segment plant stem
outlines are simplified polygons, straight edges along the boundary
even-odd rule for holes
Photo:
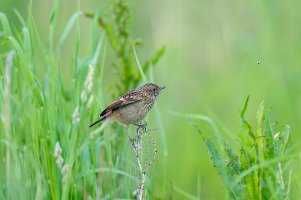
[[[142,132],[144,130],[140,127],[137,127],[136,136],[133,138],[129,135],[127,127],[124,129],[127,131],[125,131],[131,145],[132,146],[135,153],[135,155],[139,168],[141,179],[141,184],[139,184],[138,177],[136,177],[136,181],[139,188],[139,194],[138,199],[141,200],[143,199],[143,194],[145,183],[145,175],[146,171],[144,170],[142,166],[141,157],[142,147],[140,143],[141,142],[141,138],[143,134],[143,132],[141,133],[138,131],[141,129]]]
[[[141,163],[141,159],[139,149],[137,150],[136,148],[135,153],[136,151],[136,157],[138,164],[141,176],[141,185],[139,187],[139,200],[142,200],[143,198],[143,194],[145,182],[145,171],[144,171]]]
[[[14,55],[14,51],[10,51],[7,56],[6,60],[5,71],[5,78],[4,97],[4,104],[3,102],[4,107],[3,112],[4,122],[5,134],[7,143],[6,154],[6,178],[7,188],[10,188],[10,182],[11,180],[10,173],[11,165],[10,167],[11,158],[10,160],[11,143],[11,139],[10,135],[11,129],[10,123],[11,125],[10,118],[10,96],[11,76],[11,68]]]

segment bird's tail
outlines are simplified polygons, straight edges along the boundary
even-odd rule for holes
[[[105,115],[101,117],[99,117],[101,118],[89,125],[89,129],[90,128],[93,126],[106,119],[108,117]]]

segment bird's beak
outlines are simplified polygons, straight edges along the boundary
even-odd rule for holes
[[[161,87],[160,86],[160,90],[161,90],[165,89],[165,86]]]

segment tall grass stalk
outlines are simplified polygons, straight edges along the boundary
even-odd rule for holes
[[[242,126],[242,132],[236,138],[238,142],[238,147],[230,144],[221,134],[218,127],[211,118],[205,115],[197,114],[191,114],[171,113],[177,116],[183,117],[187,117],[189,124],[195,128],[206,144],[211,161],[217,172],[221,177],[227,189],[231,199],[289,199],[289,195],[291,184],[292,169],[289,166],[292,160],[299,156],[298,155],[289,153],[287,149],[290,141],[290,127],[287,125],[278,126],[270,121],[270,109],[266,107],[264,102],[260,104],[256,115],[257,123],[255,127],[249,123],[245,116],[249,100],[248,96],[240,114]],[[204,132],[195,121],[203,121],[209,124],[214,132],[212,136]]]
[[[11,127],[10,129],[4,128],[7,134],[0,139],[9,147],[9,151],[6,155],[6,170],[2,171],[1,177],[7,177],[1,180],[1,189],[5,198],[16,199],[24,198],[31,199],[32,197],[43,198],[47,197],[67,199],[72,196],[76,198],[82,197],[81,193],[94,194],[98,187],[82,188],[88,184],[96,185],[97,181],[92,182],[85,177],[74,181],[73,175],[86,169],[81,165],[82,161],[91,166],[98,164],[83,154],[78,155],[76,150],[85,141],[89,132],[87,127],[90,109],[94,106],[92,101],[93,77],[97,68],[101,67],[98,62],[103,41],[100,32],[94,34],[93,40],[97,42],[97,48],[91,48],[90,53],[83,58],[79,58],[78,51],[79,36],[75,44],[75,67],[70,67],[73,83],[71,88],[67,88],[63,77],[67,77],[62,70],[62,58],[71,59],[68,55],[61,57],[60,48],[64,45],[73,28],[79,22],[80,12],[75,13],[70,19],[62,33],[57,46],[53,38],[55,30],[59,3],[55,0],[49,23],[50,30],[47,44],[44,47],[33,17],[30,13],[26,22],[22,18],[22,29],[15,32],[11,31],[11,26],[4,13],[0,13],[2,17],[1,25],[5,34],[2,41],[2,55],[11,50],[16,52],[14,61],[9,68],[14,81],[10,83],[5,81],[3,85],[5,91],[12,90],[3,97],[1,92],[3,113],[6,117],[2,121],[3,127]],[[89,152],[97,156],[96,152],[90,152],[93,148],[91,143],[85,147],[84,152]],[[87,99],[80,98],[84,90]],[[53,154],[61,148],[59,157]],[[77,28],[75,32],[78,36],[81,29]],[[97,149],[101,144],[93,142]],[[9,108],[10,115],[5,114]],[[6,188],[2,183],[7,183]]]
[[[11,182],[10,184],[11,178],[10,179],[11,159],[11,142],[12,144],[11,137],[11,130],[10,123],[11,125],[10,118],[10,96],[11,90],[10,92],[11,80],[11,70],[13,59],[15,53],[14,51],[10,51],[7,56],[5,68],[5,76],[4,74],[5,80],[4,85],[5,85],[4,89],[3,104],[3,113],[2,117],[5,122],[4,126],[4,130],[7,144],[5,157],[6,167],[6,174],[8,175],[6,178],[6,187],[10,187]]]
[[[289,145],[290,129],[288,125],[278,126],[274,125],[270,119],[270,109],[266,107],[264,103],[260,105],[256,115],[257,125],[255,128],[248,122],[245,116],[249,100],[248,97],[240,114],[240,118],[242,123],[242,132],[239,136],[239,145],[238,150],[231,146],[228,141],[221,136],[217,127],[209,117],[200,115],[188,115],[189,123],[194,126],[205,142],[207,146],[211,160],[218,173],[222,178],[228,190],[231,199],[285,199],[289,198],[291,175],[291,169],[284,171],[282,166],[288,164],[288,161],[297,156],[289,154],[285,148]],[[215,137],[210,136],[202,131],[194,121],[195,119],[202,120],[209,122],[213,129]]]

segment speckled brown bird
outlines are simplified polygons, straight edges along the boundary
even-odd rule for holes
[[[111,119],[116,121],[124,125],[135,124],[143,120],[149,111],[153,106],[156,100],[162,89],[166,87],[160,87],[153,83],[149,83],[144,85],[139,88],[131,90],[126,93],[122,96],[118,98],[106,107],[100,115],[100,118],[96,121],[92,123],[89,127],[91,127],[102,121],[107,119]]]

